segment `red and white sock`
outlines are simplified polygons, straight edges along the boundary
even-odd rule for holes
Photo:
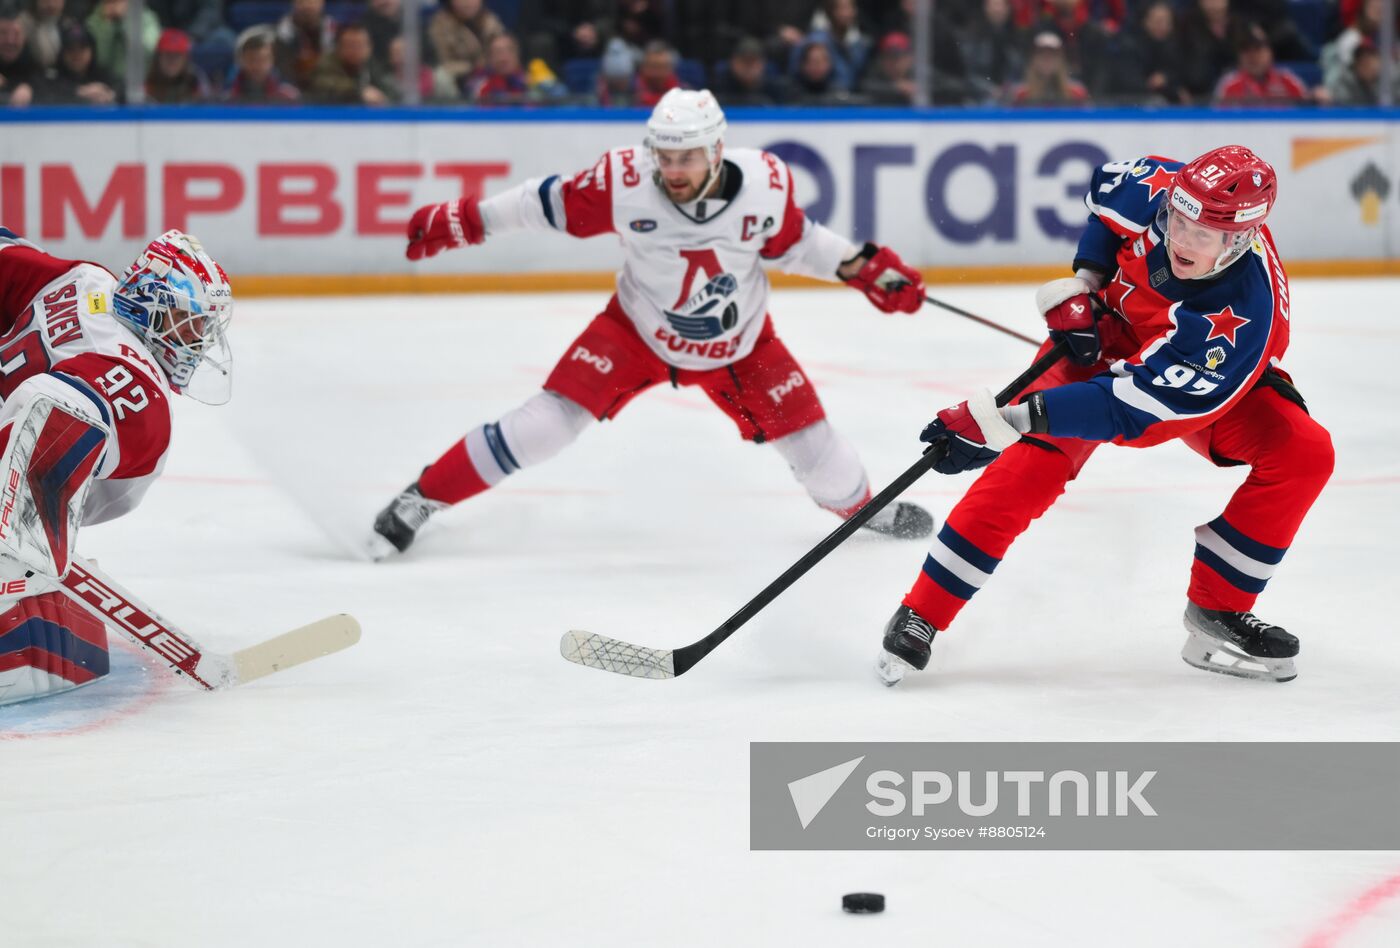
[[[426,498],[449,504],[458,503],[495,485],[518,470],[548,460],[573,441],[593,419],[582,406],[546,390],[503,415],[500,420],[474,429],[425,470],[419,481],[420,490]]]

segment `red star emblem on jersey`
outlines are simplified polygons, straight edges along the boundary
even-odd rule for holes
[[[1227,305],[1222,311],[1215,313],[1203,313],[1203,317],[1211,324],[1211,330],[1206,338],[1206,342],[1216,338],[1225,338],[1232,347],[1236,344],[1236,334],[1239,329],[1251,321],[1234,313],[1231,306]]]
[[[1130,293],[1138,288],[1127,280],[1123,271],[1120,267],[1104,292],[1105,301],[1114,310],[1119,313],[1126,313],[1125,304],[1126,299]]]
[[[1171,185],[1176,173],[1169,171],[1159,165],[1150,175],[1142,179],[1138,183],[1149,188],[1149,202],[1156,198],[1158,194],[1168,189]]]

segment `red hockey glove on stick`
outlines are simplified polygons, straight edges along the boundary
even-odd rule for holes
[[[943,474],[954,474],[983,467],[992,462],[1005,449],[1020,440],[1021,434],[1003,418],[990,392],[983,390],[964,402],[938,412],[935,420],[926,426],[920,434],[920,440],[935,445],[944,440],[948,447],[943,458],[934,464],[934,469]]]
[[[1095,289],[1083,277],[1076,276],[1050,281],[1038,289],[1036,296],[1037,306],[1046,321],[1052,339],[1057,341],[1062,338],[1068,343],[1071,360],[1077,365],[1089,366],[1101,359],[1101,342],[1090,293]]]
[[[845,281],[851,286],[861,291],[880,310],[887,313],[901,312],[914,314],[924,302],[924,287],[921,275],[902,261],[893,250],[867,243],[858,256],[866,256],[867,260],[856,274]]]
[[[405,257],[414,261],[433,256],[446,249],[484,242],[484,227],[476,198],[467,197],[458,200],[420,207],[412,216],[407,229],[408,244]]]

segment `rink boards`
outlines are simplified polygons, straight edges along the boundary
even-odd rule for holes
[[[109,114],[40,109],[0,116],[0,221],[57,253],[106,261],[130,258],[152,233],[173,226],[199,233],[248,291],[311,292],[350,290],[602,288],[621,259],[616,240],[509,235],[468,252],[411,265],[402,255],[402,230],[414,206],[465,192],[492,195],[529,176],[580,172],[611,147],[640,142],[645,112],[575,109],[528,112],[367,110],[232,110],[213,107],[187,110],[130,109]],[[1280,176],[1280,203],[1270,222],[1282,251],[1298,271],[1318,275],[1392,272],[1398,254],[1397,121],[1378,111],[1332,112],[932,112],[733,109],[729,144],[765,148],[788,161],[808,216],[854,238],[892,244],[909,260],[950,278],[1000,280],[1036,267],[1063,267],[1085,217],[1082,198],[1094,165],[1154,153],[1184,159],[1225,142],[1245,143],[1273,162]]]

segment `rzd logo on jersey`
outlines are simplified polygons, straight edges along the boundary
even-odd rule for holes
[[[582,346],[577,346],[569,357],[574,361],[580,361],[593,366],[602,374],[609,374],[613,367],[613,362],[607,357],[592,354],[589,350]]]
[[[768,389],[768,394],[775,404],[781,404],[783,398],[796,389],[805,385],[805,379],[799,371],[793,371],[788,378],[779,384]]]

